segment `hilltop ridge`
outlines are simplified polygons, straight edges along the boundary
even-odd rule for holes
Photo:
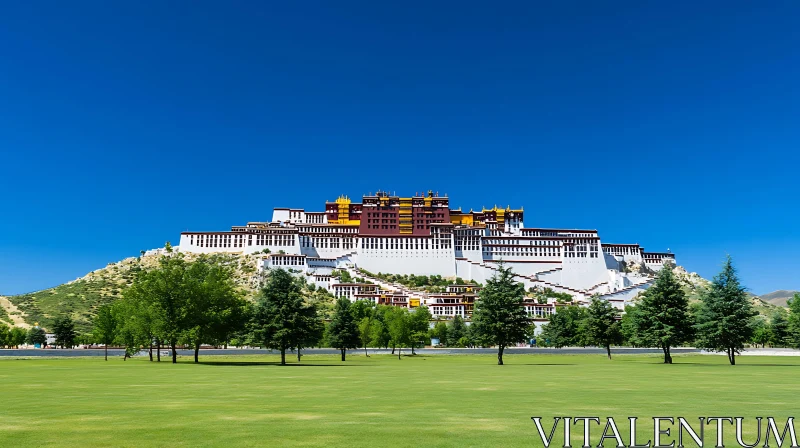
[[[0,321],[4,314],[27,326],[39,323],[45,328],[52,324],[54,319],[67,313],[75,322],[78,331],[90,331],[91,321],[97,309],[120,298],[124,289],[132,284],[136,267],[148,268],[156,264],[160,255],[156,253],[150,253],[137,257],[129,257],[92,271],[81,277],[57,286],[34,292],[0,298]],[[227,263],[233,267],[234,277],[240,288],[250,292],[253,288],[253,280],[257,270],[259,255],[223,254],[213,254],[208,257]],[[188,260],[197,258],[197,254],[183,254]]]

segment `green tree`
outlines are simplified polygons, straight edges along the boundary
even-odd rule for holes
[[[231,269],[224,265],[202,258],[192,263],[187,274],[187,287],[191,289],[191,294],[186,303],[187,309],[184,334],[184,339],[194,348],[194,360],[196,364],[199,360],[199,349],[202,344],[222,345],[227,341],[230,335],[244,325],[244,312],[246,303],[240,296],[236,289]]]
[[[786,312],[782,308],[773,313],[770,322],[770,331],[771,335],[770,342],[773,346],[782,347],[791,346],[791,341],[789,323],[786,316]]]
[[[390,310],[387,314],[387,322],[393,348],[397,346],[397,351],[398,359],[401,359],[401,352],[403,345],[411,345],[411,329],[409,312],[406,308],[394,307],[390,307]]]
[[[432,330],[431,333],[432,338],[438,339],[440,344],[446,346],[448,345],[448,327],[446,323],[442,321],[438,321]]]
[[[300,318],[301,323],[298,328],[298,335],[295,347],[297,350],[297,360],[300,361],[302,349],[315,346],[320,344],[324,337],[325,329],[325,325],[315,304],[310,303],[307,299],[303,308],[301,309]]]
[[[375,317],[372,326],[372,339],[375,346],[387,348],[391,342],[391,337],[388,325],[388,316],[392,307],[385,305],[378,304],[375,308]]]
[[[523,284],[513,280],[513,274],[510,269],[500,264],[493,277],[488,280],[486,285],[480,292],[473,318],[473,323],[482,342],[488,345],[498,346],[498,365],[503,365],[503,350],[508,346],[525,340],[529,329],[530,323],[524,308],[525,289]]]
[[[103,305],[98,310],[93,323],[93,334],[95,341],[105,345],[105,359],[107,362],[108,356],[108,346],[115,342],[118,336],[119,323],[111,305]]]
[[[153,361],[153,346],[155,342],[157,359],[160,363],[162,338],[159,331],[162,327],[161,314],[155,305],[155,301],[146,288],[142,288],[143,282],[136,282],[131,286],[123,291],[123,298],[115,304],[115,313],[122,318],[120,333],[125,333],[124,339],[129,352],[133,343],[136,347],[143,346],[148,347],[150,361]]]
[[[672,365],[671,348],[689,341],[693,336],[693,324],[689,311],[689,304],[684,292],[674,275],[673,271],[668,265],[658,272],[655,282],[652,287],[646,290],[634,316],[637,339],[645,345],[661,348],[664,355],[664,363]]]
[[[623,343],[634,347],[645,346],[646,344],[638,338],[638,324],[637,319],[638,307],[634,305],[625,305],[625,311],[622,316],[620,322],[620,329],[622,333]]]
[[[346,352],[347,349],[354,349],[358,347],[360,342],[360,335],[358,326],[351,310],[351,303],[349,299],[342,297],[337,300],[334,311],[333,317],[328,327],[328,342],[330,346],[341,351],[341,360],[345,362]]]
[[[412,355],[416,354],[414,353],[415,346],[424,347],[425,343],[429,340],[431,315],[427,306],[420,306],[410,311],[409,316],[410,334]]]
[[[354,318],[358,324],[360,342],[365,351],[365,356],[369,357],[367,349],[370,344],[375,340],[377,335],[375,325],[377,317],[377,313],[376,304],[369,301],[362,300],[354,303],[351,307],[352,313]]]
[[[800,294],[795,293],[792,298],[788,301],[789,313],[788,321],[789,323],[789,339],[790,345],[794,348],[800,348]]]
[[[765,319],[760,316],[754,319],[753,326],[753,335],[750,342],[756,346],[761,345],[762,349],[766,344],[770,344],[773,338],[769,323]]]
[[[746,343],[752,338],[753,330],[753,317],[757,315],[749,298],[740,283],[729,255],[724,263],[721,273],[715,276],[709,289],[703,294],[695,328],[697,332],[697,346],[704,349],[720,352],[726,352],[731,365],[735,365],[735,356],[740,353]]]
[[[55,344],[64,348],[72,348],[75,344],[76,335],[74,322],[72,320],[69,316],[63,316],[65,317],[55,319],[53,326],[53,331],[55,338]]]
[[[467,332],[467,327],[462,316],[456,315],[454,318],[447,331],[449,345],[457,346],[461,346],[461,340],[466,336]]]
[[[587,311],[584,321],[587,341],[591,344],[606,348],[608,358],[611,359],[610,345],[621,343],[622,335],[620,329],[620,324],[617,320],[617,311],[608,301],[602,300],[595,296],[592,299]]]
[[[190,270],[193,264],[186,261],[181,253],[174,253],[168,244],[166,254],[160,257],[157,266],[151,269],[143,269],[137,273],[131,288],[135,288],[136,293],[157,316],[155,332],[159,346],[163,342],[172,350],[172,363],[177,363],[177,345],[186,332],[189,315],[189,302],[196,289],[196,280],[190,276]]]
[[[289,272],[282,269],[274,269],[267,275],[267,280],[261,290],[261,295],[255,307],[251,324],[253,340],[266,347],[281,351],[281,365],[286,365],[285,353],[287,349],[302,346],[305,339],[312,330],[310,326],[318,327],[318,318],[315,308],[304,301],[301,284]]]
[[[4,324],[0,323],[0,347],[6,347],[11,345],[10,340],[10,329]]]
[[[38,327],[33,327],[28,331],[26,341],[28,344],[33,345],[39,344],[40,346],[44,347],[47,341],[45,332],[43,328]]]
[[[585,345],[581,325],[586,315],[586,309],[576,305],[556,306],[556,312],[543,327],[539,339],[544,341],[545,345],[558,348],[573,346],[581,346]]]
[[[26,330],[20,327],[15,327],[10,329],[9,336],[9,344],[14,348],[19,348],[19,346],[25,343],[27,339],[27,334]]]

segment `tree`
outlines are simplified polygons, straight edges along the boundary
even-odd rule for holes
[[[10,329],[4,324],[0,323],[0,347],[6,347],[11,345],[10,340]]]
[[[325,325],[315,305],[306,301],[305,306],[301,309],[300,318],[301,325],[298,328],[298,334],[296,344],[298,362],[300,361],[301,349],[318,345],[324,336],[325,329]]]
[[[43,347],[47,341],[45,330],[37,326],[30,329],[27,334],[26,342],[31,345],[35,345],[37,344]]]
[[[556,313],[550,317],[549,322],[543,326],[541,334],[539,338],[545,340],[545,345],[558,348],[570,346],[581,346],[585,345],[585,336],[582,332],[581,323],[584,319],[586,315],[586,309],[575,305],[569,305],[556,307]]]
[[[432,338],[438,339],[440,344],[446,346],[448,342],[448,325],[444,322],[440,321],[439,320],[431,331]]]
[[[378,304],[375,308],[375,317],[372,324],[372,339],[375,346],[380,347],[388,348],[388,347],[392,340],[388,325],[388,314],[391,310],[392,307],[385,305]]]
[[[466,335],[467,331],[467,327],[463,319],[460,315],[456,315],[454,318],[447,331],[448,345],[457,346],[461,346],[461,341]]]
[[[375,330],[374,325],[375,321],[374,318],[368,317],[364,317],[358,323],[358,330],[360,342],[361,346],[364,348],[366,357],[370,357],[369,356],[367,349],[372,342],[374,338]]]
[[[792,298],[788,300],[789,314],[788,320],[789,324],[789,339],[790,345],[794,348],[800,348],[800,294],[795,293]]]
[[[620,324],[617,320],[617,311],[608,301],[602,300],[595,296],[593,297],[586,314],[584,321],[587,340],[590,344],[601,346],[606,348],[608,358],[611,359],[610,345],[620,343],[622,337],[620,329]]]
[[[634,305],[625,305],[624,312],[620,321],[620,329],[623,339],[623,343],[635,347],[648,345],[638,338],[638,323],[637,321],[638,307]]]
[[[155,268],[139,271],[136,276],[131,287],[134,290],[127,294],[138,296],[157,317],[153,322],[153,328],[159,349],[162,342],[167,344],[170,348],[172,353],[172,362],[177,364],[177,345],[179,340],[185,336],[191,296],[197,290],[196,279],[191,277],[189,271],[193,264],[185,260],[182,254],[172,252],[171,246],[167,245],[167,253],[161,256]]]
[[[487,284],[480,292],[473,318],[473,326],[475,326],[481,341],[498,347],[498,365],[503,365],[503,353],[505,348],[510,345],[525,340],[530,323],[524,308],[524,298],[525,294],[524,285],[513,280],[512,270],[500,264],[493,277],[487,280]]]
[[[226,341],[232,332],[244,325],[244,310],[246,304],[237,291],[231,269],[219,263],[215,263],[205,258],[201,258],[191,264],[187,273],[187,287],[191,289],[191,294],[186,303],[187,310],[185,323],[184,338],[194,348],[194,363],[199,362],[199,349],[203,343],[221,345]]]
[[[328,328],[328,342],[330,346],[341,351],[341,360],[345,362],[346,352],[347,349],[354,349],[358,347],[360,342],[360,335],[358,326],[351,310],[351,303],[349,299],[342,297],[337,300],[334,310],[334,314]]]
[[[108,356],[108,346],[114,342],[118,336],[118,330],[119,324],[111,305],[104,305],[99,308],[94,320],[93,336],[97,342],[105,345],[105,359],[107,362]]]
[[[697,346],[704,349],[720,352],[725,351],[731,365],[735,365],[735,356],[743,350],[745,344],[752,338],[753,330],[753,317],[758,314],[753,308],[752,303],[741,285],[729,255],[723,265],[722,271],[715,277],[709,289],[703,294],[695,328],[697,332]]]
[[[763,317],[759,316],[758,318],[754,319],[753,326],[753,335],[750,342],[756,346],[761,345],[762,349],[766,344],[769,344],[773,340],[772,332],[770,326]]]
[[[375,332],[374,323],[376,319],[376,304],[370,301],[360,300],[351,305],[351,312],[355,321],[357,322],[360,342],[360,345],[364,348],[366,357],[369,357],[367,349],[368,345],[372,342],[375,336]]]
[[[54,321],[53,327],[53,331],[55,338],[55,344],[64,348],[72,348],[75,344],[76,333],[74,323],[69,316],[64,316],[66,317],[59,318]]]
[[[770,343],[774,346],[784,347],[791,344],[791,338],[790,336],[789,323],[784,312],[781,308],[773,313],[770,323]]]
[[[411,345],[411,329],[409,313],[406,308],[394,307],[390,307],[389,311],[387,314],[387,322],[392,345],[397,348],[398,359],[401,359],[401,350],[403,345]]]
[[[153,362],[153,346],[155,342],[157,359],[160,363],[161,339],[159,332],[161,325],[161,314],[155,305],[154,297],[147,295],[149,291],[141,287],[143,283],[136,282],[123,292],[123,298],[114,304],[114,312],[122,319],[120,333],[124,333],[123,339],[129,352],[135,347],[147,346],[149,351],[149,359]]]
[[[279,350],[281,354],[281,365],[286,365],[285,354],[287,349],[303,346],[304,340],[313,329],[312,326],[318,328],[319,320],[314,307],[305,303],[302,291],[302,286],[288,271],[281,269],[273,269],[269,273],[261,291],[261,295],[255,307],[251,324],[253,340],[269,348]]]
[[[415,354],[414,350],[416,345],[424,346],[426,341],[429,341],[429,336],[431,315],[427,306],[419,306],[411,311],[409,314],[410,336],[412,355]]]
[[[656,280],[652,287],[644,291],[642,300],[633,316],[636,330],[637,340],[644,345],[657,347],[663,350],[665,364],[672,364],[671,348],[691,340],[693,333],[693,324],[689,311],[689,303],[670,266],[666,266],[657,273]]]
[[[15,348],[19,348],[19,346],[25,343],[27,339],[27,332],[23,328],[14,326],[9,333],[9,345]]]

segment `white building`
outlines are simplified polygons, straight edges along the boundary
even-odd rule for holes
[[[569,294],[579,303],[596,294],[619,308],[653,283],[653,277],[646,272],[659,270],[666,263],[675,263],[674,253],[647,253],[637,244],[603,244],[597,230],[526,228],[523,222],[524,210],[498,207],[467,212],[449,208],[449,198],[430,192],[405,198],[378,192],[363,197],[362,203],[354,203],[345,196],[327,204],[324,212],[307,212],[303,209],[275,208],[270,222],[251,222],[224,232],[182,232],[178,248],[180,252],[201,253],[224,252],[250,254],[263,253],[261,268],[285,268],[306,276],[310,282],[352,300],[366,300],[403,306],[428,305],[436,316],[470,315],[472,307],[467,293],[451,291],[446,295],[417,295],[401,285],[392,285],[369,277],[369,273],[436,275],[483,283],[493,275],[500,263],[510,268],[526,288],[536,287]],[[373,283],[368,289],[362,284],[342,284],[330,276],[334,269],[347,269]],[[545,318],[556,309],[551,304],[530,304],[528,312],[532,317]],[[648,269],[631,269],[634,265]]]

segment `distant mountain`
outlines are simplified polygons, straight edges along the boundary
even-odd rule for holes
[[[761,295],[760,298],[764,301],[772,304],[777,306],[786,307],[788,306],[787,301],[791,298],[796,294],[800,293],[800,291],[784,290],[778,290],[767,294]]]
[[[673,270],[677,280],[682,287],[686,295],[690,302],[699,302],[705,292],[711,285],[710,281],[693,272],[687,272],[682,266],[676,266]],[[756,311],[765,316],[771,316],[780,305],[772,304],[763,297],[759,297],[748,293],[752,303]]]

